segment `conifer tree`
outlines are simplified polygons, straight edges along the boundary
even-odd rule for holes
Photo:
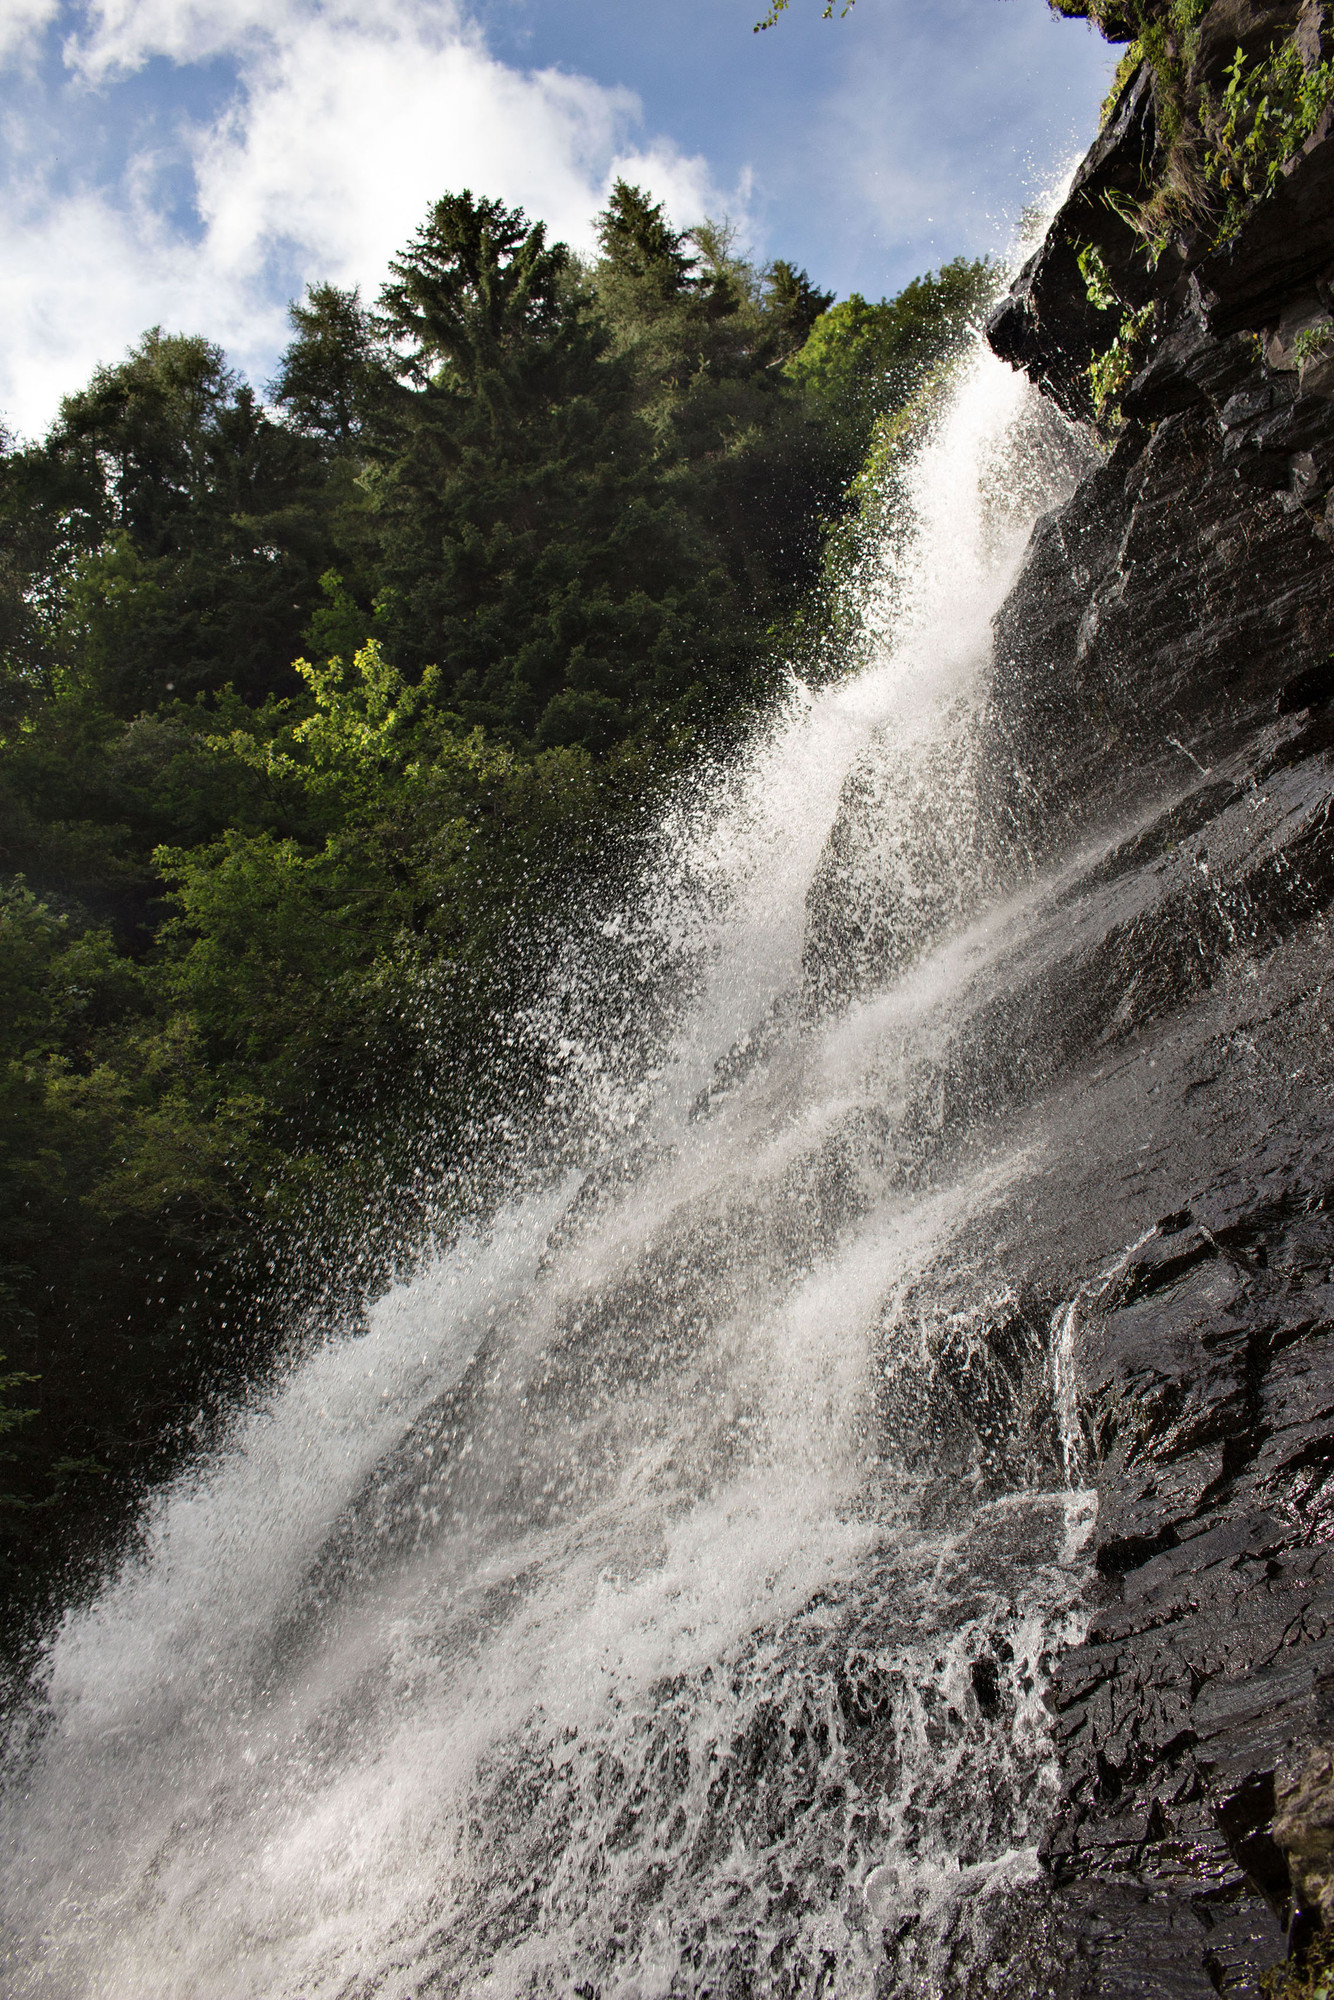
[[[517,210],[464,193],[438,202],[381,296],[382,320],[413,392],[404,403],[402,448],[384,477],[383,635],[399,665],[440,667],[444,695],[464,717],[518,740],[613,742],[658,708],[684,698],[704,669],[726,670],[729,620],[717,615],[726,598],[695,527],[665,486],[634,404],[633,375],[576,280],[568,251]]]
[[[65,399],[47,439],[1,462],[0,517],[29,525],[30,598],[38,613],[24,634],[34,663],[77,649],[113,712],[127,715],[163,697],[231,683],[256,696],[291,684],[291,663],[329,556],[319,463],[306,442],[268,417],[252,388],[229,370],[216,344],[154,328],[117,364],[97,368],[87,388]]]
[[[645,192],[618,178],[596,228],[603,259],[597,273],[600,305],[612,319],[625,325],[650,322],[695,293],[697,258],[686,250],[687,235],[671,229],[662,202],[653,203]]]
[[[295,430],[318,439],[332,452],[351,453],[361,447],[369,429],[382,414],[392,378],[369,312],[356,288],[345,290],[328,283],[309,286],[304,302],[293,302],[288,311],[294,337],[284,353],[269,395]]]
[[[782,259],[770,263],[765,273],[765,305],[773,327],[773,343],[779,358],[787,359],[802,347],[818,319],[834,302],[834,294],[821,291],[812,284],[807,272]]]

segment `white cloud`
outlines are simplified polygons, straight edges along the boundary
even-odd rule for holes
[[[59,0],[5,0],[0,12],[0,63],[10,62],[27,56],[42,33],[54,19],[58,10]]]
[[[315,277],[377,289],[389,257],[404,245],[437,195],[465,185],[522,206],[566,240],[589,247],[592,218],[617,171],[653,188],[680,224],[727,206],[701,158],[683,156],[666,141],[634,145],[641,107],[633,93],[553,69],[524,73],[500,63],[452,0],[337,0],[325,6],[291,0],[100,0],[81,38],[66,42],[66,63],[91,92],[115,91],[117,77],[160,55],[182,64],[226,53],[237,65],[238,91],[220,118],[183,130],[199,225],[192,237],[166,225],[158,211],[153,158],[133,157],[114,191],[54,192],[34,170],[0,215],[0,248],[12,301],[0,368],[0,410],[29,435],[49,421],[59,394],[85,379],[95,361],[115,358],[149,324],[208,333],[262,380],[281,341],[283,293]]]
[[[177,63],[198,62],[223,53],[233,53],[271,32],[281,33],[303,11],[299,0],[93,0],[86,10],[83,32],[71,34],[66,46],[66,59],[72,69],[91,81],[135,70],[152,57],[162,55]]]

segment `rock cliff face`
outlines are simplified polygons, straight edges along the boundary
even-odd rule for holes
[[[1043,244],[987,328],[994,351],[1027,371],[1070,415],[1093,418],[1088,362],[1114,332],[1117,314],[1091,303],[1076,251],[1095,248],[1128,310],[1146,308],[1153,321],[1136,355],[1140,367],[1119,397],[1122,425],[1109,458],[1066,508],[1040,524],[1024,577],[998,623],[989,796],[1010,839],[1044,853],[1128,786],[1147,792],[1235,750],[1275,708],[1299,708],[1316,694],[1334,639],[1331,491],[1334,486],[1334,349],[1302,354],[1334,321],[1334,149],[1327,110],[1268,198],[1256,205],[1223,251],[1203,225],[1163,246],[1155,266],[1123,217],[1124,197],[1152,168],[1157,120],[1153,79],[1146,64],[1129,83]],[[1297,11],[1218,0],[1205,16],[1198,66],[1211,74],[1223,47],[1236,46],[1243,12],[1280,30]]]
[[[1141,803],[1143,831],[1101,863],[1109,890],[1134,870],[1138,898],[1072,958],[1057,1055],[1040,1021],[994,1041],[1063,1079],[1044,1103],[1045,1169],[1016,1195],[1010,1274],[1068,1319],[1089,1479],[1099,1489],[1095,1601],[1085,1642],[1064,1656],[1053,1689],[1065,1791],[1048,1847],[1047,1959],[1028,1962],[1029,1989],[1108,1995],[1258,1993],[1260,1976],[1329,1920],[1334,1728],[1334,1017],[1326,911],[1334,886],[1334,347],[1334,167],[1328,110],[1220,249],[1216,214],[1177,228],[1152,264],[1124,217],[1163,167],[1164,85],[1145,63],[1129,80],[1042,246],[990,323],[989,340],[1071,415],[1093,422],[1089,366],[1131,314],[1141,330],[1104,459],[1063,509],[1039,522],[1021,579],[996,623],[996,668],[983,745],[991,841],[1021,869]],[[1327,8],[1217,0],[1199,23],[1175,115],[1198,108],[1235,56],[1295,44],[1309,69],[1327,53]],[[1121,305],[1090,301],[1089,246]]]

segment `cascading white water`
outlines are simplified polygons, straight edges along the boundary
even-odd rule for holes
[[[722,1990],[868,1993],[897,1976],[927,1992],[960,1910],[1029,1873],[1052,1777],[1040,1673],[1076,1592],[1088,1499],[1053,1477],[929,1529],[885,1404],[941,1350],[907,1302],[915,1276],[1013,1169],[1006,1161],[915,1193],[885,1133],[906,1113],[928,1050],[1022,919],[1023,900],[968,916],[976,884],[951,912],[955,931],[858,1004],[829,1011],[809,1001],[808,901],[842,813],[844,867],[902,895],[913,826],[969,818],[965,718],[986,670],[990,618],[1014,573],[1034,514],[1070,471],[1030,391],[980,349],[964,367],[910,475],[914,530],[856,582],[870,664],[815,695],[800,686],[744,759],[665,824],[655,865],[598,934],[639,961],[686,967],[671,1032],[647,1055],[633,1033],[599,1037],[578,949],[559,967],[551,1017],[593,1146],[375,1303],[359,1336],[332,1334],[156,1502],[144,1552],[54,1639],[43,1706],[10,1756],[6,1808],[9,1992],[129,2000],[554,1992],[661,1994]]]

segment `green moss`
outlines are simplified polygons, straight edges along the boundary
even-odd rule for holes
[[[1266,2000],[1334,2000],[1334,1934],[1321,1931],[1317,1933],[1303,1955],[1272,1968],[1261,1976],[1260,1986]]]
[[[1111,86],[1100,108],[1100,123],[1105,125],[1112,114],[1127,83],[1140,66],[1144,58],[1143,44],[1136,38],[1126,48],[1117,65]]]

